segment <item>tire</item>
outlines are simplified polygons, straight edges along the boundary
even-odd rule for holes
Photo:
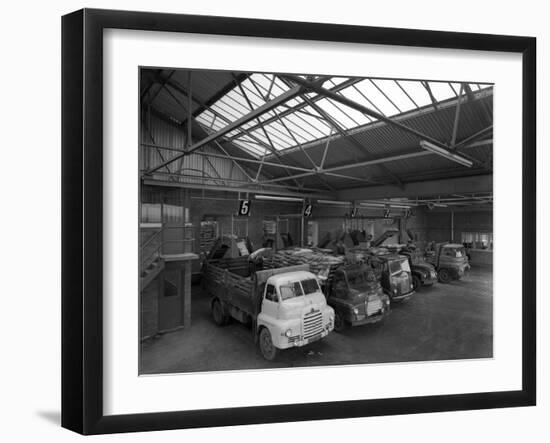
[[[335,310],[334,323],[334,330],[337,332],[343,332],[347,327],[348,326],[345,320],[339,312],[340,311]]]
[[[278,350],[273,344],[270,332],[267,328],[263,327],[260,331],[259,338],[259,345],[262,355],[266,360],[271,361],[275,360],[278,354]]]
[[[217,326],[223,326],[227,324],[229,319],[227,315],[223,312],[223,309],[221,304],[219,300],[218,301],[217,299],[212,302],[211,309],[212,316],[214,321]]]
[[[440,269],[438,273],[438,278],[439,282],[446,284],[450,282],[452,279],[452,277],[450,271],[444,268],[442,269]]]
[[[415,275],[413,275],[412,279],[414,292],[415,291],[419,291],[422,285],[422,283],[419,277]]]

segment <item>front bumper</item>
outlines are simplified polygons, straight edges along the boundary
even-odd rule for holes
[[[392,294],[390,297],[391,301],[402,301],[407,299],[411,297],[415,292],[416,291],[412,290],[406,293],[396,295]]]
[[[370,316],[360,315],[354,315],[353,318],[349,319],[349,323],[350,323],[352,327],[357,326],[368,324],[376,323],[382,320],[390,314],[390,307],[384,309],[378,313]]]
[[[327,336],[332,329],[328,329],[324,328],[322,332],[306,339],[301,336],[281,337],[280,341],[276,346],[281,349],[285,349],[304,346],[319,340]]]

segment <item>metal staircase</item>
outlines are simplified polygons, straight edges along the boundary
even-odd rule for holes
[[[139,286],[140,292],[146,288],[157,276],[165,267],[165,263],[161,255],[162,249],[162,230],[158,230],[148,237],[140,246],[140,251],[139,255],[140,259],[140,266],[139,270],[140,274]]]

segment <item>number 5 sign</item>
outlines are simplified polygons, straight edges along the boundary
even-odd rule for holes
[[[249,216],[250,214],[250,203],[251,201],[249,199],[239,200],[239,204],[238,215],[241,216]]]

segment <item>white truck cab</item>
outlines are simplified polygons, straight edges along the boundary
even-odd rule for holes
[[[274,360],[278,350],[307,345],[326,336],[334,328],[334,311],[326,302],[315,275],[307,271],[296,271],[273,275],[267,279],[257,320],[258,336],[260,349],[264,357],[269,360]]]

